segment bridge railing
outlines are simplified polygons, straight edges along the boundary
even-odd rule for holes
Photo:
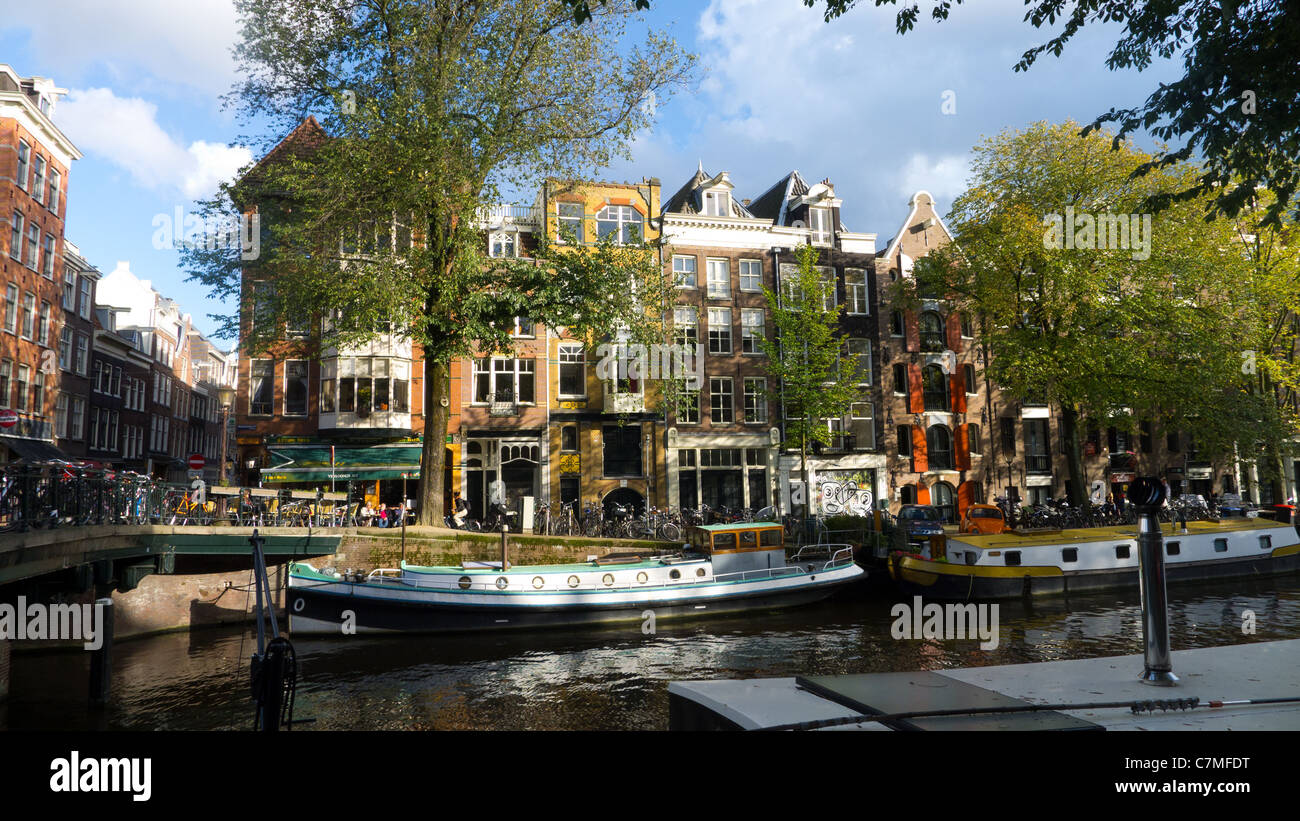
[[[347,494],[254,488],[202,488],[161,481],[147,475],[55,461],[10,463],[0,467],[0,532],[25,531],[37,528],[123,524],[208,525],[220,522],[238,525],[321,527],[339,527],[355,524],[355,516],[348,516]]]

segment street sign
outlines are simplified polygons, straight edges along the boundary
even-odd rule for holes
[[[191,470],[199,471],[205,467],[205,458],[200,454],[194,454],[188,458],[188,465]]]
[[[0,427],[6,428],[11,428],[17,424],[19,420],[19,417],[17,413],[11,410],[0,411]]]

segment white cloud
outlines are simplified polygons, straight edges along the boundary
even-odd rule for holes
[[[924,153],[913,153],[898,173],[898,185],[894,191],[906,200],[918,190],[925,190],[933,195],[940,210],[945,210],[951,206],[955,198],[965,190],[967,178],[970,171],[970,160],[968,156],[956,155],[939,156],[932,159]]]
[[[231,0],[134,0],[127,2],[107,2],[103,0],[46,0],[40,3],[12,3],[0,20],[0,31],[23,28],[29,33],[32,52],[44,62],[59,66],[61,71],[80,72],[92,65],[107,69],[111,76],[137,87],[143,82],[163,91],[181,86],[216,94],[227,92],[237,75],[229,49],[238,37],[238,19]]]
[[[109,89],[97,88],[73,91],[59,104],[57,117],[61,127],[81,150],[99,155],[125,170],[143,187],[171,194],[180,193],[191,200],[214,192],[219,181],[228,179],[252,158],[249,148],[195,141],[187,146],[162,129],[157,120],[157,106],[140,98],[119,98]]]

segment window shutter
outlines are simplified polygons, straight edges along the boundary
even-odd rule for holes
[[[954,310],[949,312],[946,318],[948,346],[953,352],[960,353],[962,350],[961,324],[959,312]]]
[[[920,426],[912,426],[913,454],[913,472],[918,473],[924,472],[928,470],[928,454],[926,436],[924,429]]]
[[[955,444],[956,466],[957,470],[970,470],[971,464],[969,446],[969,424],[961,424],[956,427],[955,438]]]
[[[929,488],[918,482],[917,487],[917,503],[923,505],[929,505],[931,502],[930,492]]]
[[[962,413],[966,412],[967,408],[964,373],[959,367],[950,377],[952,402],[954,412]]]
[[[910,310],[905,312],[904,316],[905,332],[905,347],[908,352],[917,352],[920,350],[919,333],[919,321],[916,312]]]
[[[921,369],[919,365],[914,363],[909,363],[907,367],[909,376],[908,384],[909,400],[909,413],[920,413],[924,411],[924,403],[922,386]]]
[[[958,516],[959,520],[963,518],[966,511],[974,502],[974,491],[975,483],[968,481],[960,484],[957,489],[957,500]]]

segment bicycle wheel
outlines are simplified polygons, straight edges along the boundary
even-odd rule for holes
[[[674,522],[666,522],[660,526],[659,531],[660,540],[673,542],[678,541],[681,537],[681,530]]]

